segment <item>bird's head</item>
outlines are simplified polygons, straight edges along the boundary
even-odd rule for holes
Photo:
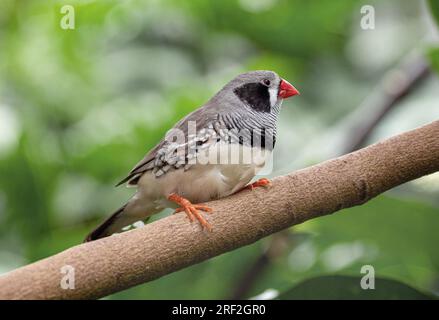
[[[232,92],[240,101],[257,111],[268,112],[283,99],[285,99],[299,94],[299,91],[287,81],[283,79],[276,73],[272,71],[258,70],[240,74],[226,85],[225,89]]]

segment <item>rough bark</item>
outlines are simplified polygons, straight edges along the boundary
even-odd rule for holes
[[[439,170],[439,120],[427,125],[396,136],[350,154],[274,179],[272,187],[267,190],[262,188],[251,191],[245,191],[230,197],[209,203],[215,212],[207,217],[214,228],[212,233],[201,231],[197,223],[189,223],[184,214],[172,215],[141,228],[89,243],[79,245],[40,261],[18,269],[0,277],[0,299],[75,299],[98,298],[160,277],[175,271],[256,241],[268,235],[313,218],[363,203],[393,187]],[[69,265],[75,268],[75,289],[62,289],[60,283],[62,276],[61,267]]]

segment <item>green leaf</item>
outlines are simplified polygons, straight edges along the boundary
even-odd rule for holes
[[[362,289],[360,285],[361,278],[352,276],[338,276],[322,276],[306,280],[280,295],[278,299],[284,300],[313,299],[338,300],[345,300],[349,299],[362,300],[398,299],[407,300],[430,300],[435,298],[431,295],[423,293],[405,284],[394,280],[381,278],[375,278],[375,289]]]
[[[433,48],[435,49],[430,49],[427,53],[429,59],[432,67],[437,71],[435,72],[439,72],[439,48]]]
[[[437,0],[429,0],[429,4],[430,8],[431,11],[433,16],[438,24],[439,24],[439,1]]]

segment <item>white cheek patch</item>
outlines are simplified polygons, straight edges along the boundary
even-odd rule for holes
[[[269,88],[268,91],[269,91],[270,101],[270,106],[273,107],[274,107],[277,102],[278,98],[278,89],[276,88]]]

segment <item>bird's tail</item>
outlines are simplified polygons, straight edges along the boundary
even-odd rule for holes
[[[88,242],[96,240],[102,238],[106,237],[114,233],[119,231],[126,226],[134,222],[139,219],[134,219],[127,214],[123,214],[126,207],[126,204],[120,208],[116,211],[113,214],[90,233],[87,236],[83,242]]]

